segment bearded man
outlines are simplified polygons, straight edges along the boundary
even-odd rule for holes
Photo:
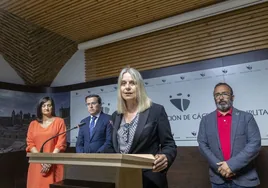
[[[209,163],[209,174],[212,188],[255,188],[260,182],[254,164],[254,159],[257,157],[261,147],[261,138],[258,126],[252,114],[239,110],[233,107],[234,96],[232,87],[225,83],[219,83],[214,88],[213,95],[217,109],[211,113],[203,117],[200,123],[198,136],[197,141],[198,139],[199,148],[201,153]]]

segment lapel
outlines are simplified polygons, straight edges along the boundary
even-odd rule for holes
[[[117,152],[115,153],[119,153],[119,149],[117,137],[117,132],[120,126],[121,121],[122,117],[122,114],[116,114],[114,122],[114,128],[113,135],[112,140],[113,138],[112,143],[113,141],[114,150]]]
[[[129,153],[133,153],[132,152],[137,144],[138,144],[139,139],[145,125],[147,121],[149,114],[151,108],[150,108],[146,110],[145,111],[140,113],[139,116],[138,124],[136,128],[135,134],[133,140],[133,142],[129,151]]]
[[[215,136],[216,134],[217,143],[219,147],[220,148],[221,148],[220,139],[219,138],[218,123],[217,118],[218,120],[217,115],[217,111],[216,109],[213,113],[213,118],[214,116],[213,121],[214,121],[213,124],[215,126],[211,127],[215,130],[211,131],[216,133]],[[221,153],[221,154],[223,158],[222,151]]]
[[[89,138],[90,134],[89,136],[89,130],[90,120],[90,116],[88,117],[84,120],[86,123],[87,124],[83,127],[85,131],[84,130],[85,137],[83,138]]]
[[[232,157],[233,146],[236,133],[236,132],[238,125],[240,116],[240,112],[235,108],[233,108],[232,113],[232,117],[231,132],[231,155]]]
[[[92,134],[90,138],[90,142],[97,131],[97,129],[99,129],[102,125],[103,121],[102,116],[102,112],[101,112],[97,121],[93,130]]]

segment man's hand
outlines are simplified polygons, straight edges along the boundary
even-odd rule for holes
[[[220,167],[218,167],[218,171],[223,177],[228,178],[229,178],[235,175],[236,174],[232,172],[228,165],[226,161],[223,161],[216,164]]]
[[[165,154],[157,154],[156,156],[155,154],[155,159],[153,167],[153,172],[159,172],[167,168],[168,164],[168,162],[167,158]]]

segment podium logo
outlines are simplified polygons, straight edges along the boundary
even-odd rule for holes
[[[171,98],[170,101],[174,106],[182,112],[186,111],[188,108],[190,104],[190,100],[186,98],[184,98],[182,97],[182,93],[178,93],[177,96],[179,97],[175,98],[174,99],[171,95],[170,98]],[[190,95],[190,94],[188,94],[187,96],[189,99]]]
[[[186,78],[183,76],[180,77],[182,81],[183,80]]]
[[[203,73],[199,74],[203,77],[205,76],[205,73]]]

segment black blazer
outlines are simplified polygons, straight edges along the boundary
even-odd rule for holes
[[[151,107],[140,114],[138,123],[134,137],[132,145],[129,152],[131,154],[151,154],[155,155],[158,154],[166,154],[168,161],[168,168],[170,167],[174,160],[177,154],[176,145],[172,135],[170,125],[164,107],[161,105],[153,103]],[[167,182],[166,175],[167,170],[157,173],[151,171],[153,170],[143,170],[143,188],[167,188],[168,186]],[[112,135],[112,139],[113,147],[105,151],[119,153],[119,147],[117,137],[117,132],[120,126],[122,115],[114,112],[112,116],[113,124],[114,129]]]

